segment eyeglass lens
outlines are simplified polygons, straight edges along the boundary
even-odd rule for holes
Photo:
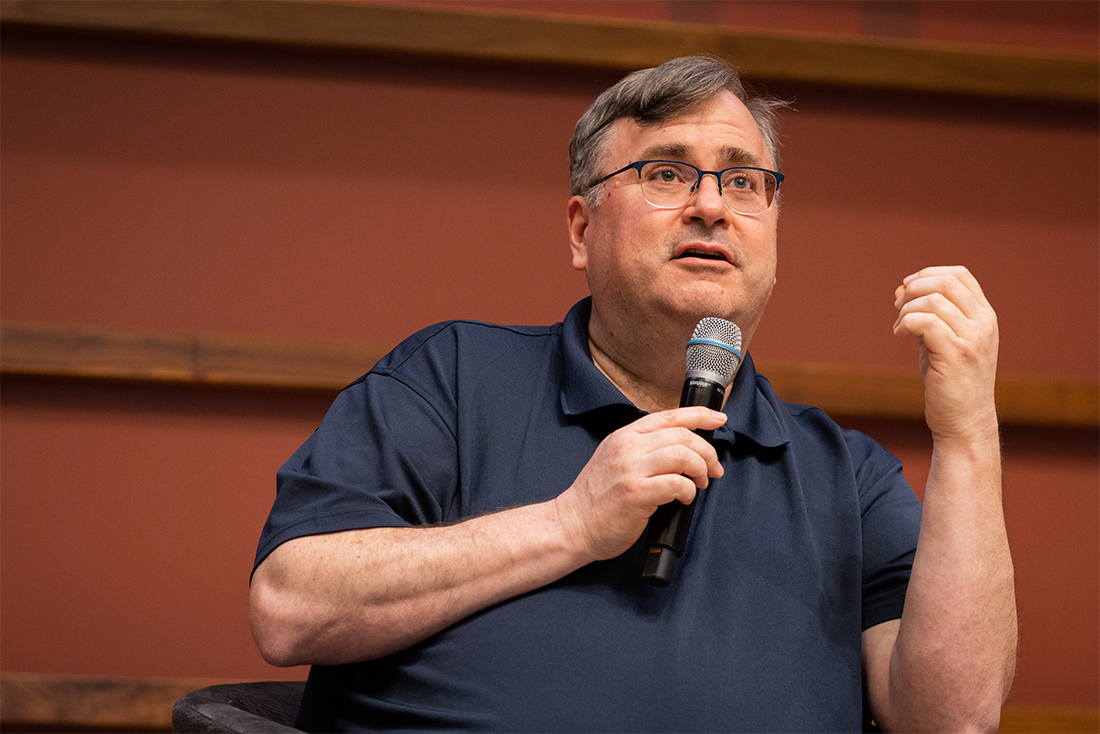
[[[656,161],[647,163],[638,170],[643,194],[650,204],[658,207],[673,208],[686,204],[695,191],[699,176],[698,170],[685,164]],[[730,208],[739,213],[754,214],[763,212],[771,205],[776,189],[776,178],[763,171],[747,168],[733,168],[722,172],[721,193]]]

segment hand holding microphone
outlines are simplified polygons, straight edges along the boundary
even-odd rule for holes
[[[696,491],[724,472],[710,441],[714,429],[726,420],[720,409],[725,390],[740,361],[740,330],[732,323],[718,319],[703,319],[688,345],[688,370],[679,409],[651,413],[611,433],[599,445],[571,486],[554,500],[556,511],[571,547],[585,558],[584,563],[618,557],[636,543],[649,525],[648,544],[652,546],[645,576],[651,583],[667,586],[674,563],[683,550]],[[677,497],[687,503],[669,501]]]
[[[687,346],[687,372],[679,407],[704,406],[716,411],[721,409],[726,390],[741,361],[741,334],[738,326],[724,319],[709,317],[699,322]],[[667,586],[670,582],[676,560],[682,555],[695,506],[694,500],[688,505],[675,501],[659,507],[650,520],[646,543],[648,551],[642,576],[648,583],[658,586]],[[694,432],[709,442],[713,436],[713,431],[698,430]]]

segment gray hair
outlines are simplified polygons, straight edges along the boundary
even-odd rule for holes
[[[742,81],[738,70],[722,59],[702,55],[676,58],[657,67],[633,72],[602,93],[578,121],[569,147],[571,187],[574,195],[585,195],[593,207],[596,201],[591,184],[603,175],[601,170],[604,144],[610,126],[618,119],[628,118],[643,126],[662,122],[688,112],[724,91],[729,91],[746,105],[754,120],[777,169],[780,165],[776,110],[788,106],[785,101],[752,92]]]

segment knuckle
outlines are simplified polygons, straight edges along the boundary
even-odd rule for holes
[[[692,451],[689,448],[682,444],[678,444],[673,447],[675,463],[677,468],[689,466],[691,462]]]
[[[941,291],[936,291],[931,293],[927,296],[927,300],[930,306],[933,308],[939,307],[948,304],[948,297]]]
[[[678,415],[676,409],[666,409],[654,414],[660,421],[667,425],[675,425],[677,420]]]

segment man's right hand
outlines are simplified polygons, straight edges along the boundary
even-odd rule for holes
[[[257,567],[251,584],[250,609],[253,633],[265,660],[276,665],[319,664],[332,665],[363,661],[398,652],[493,604],[547,585],[591,562],[621,555],[637,541],[657,506],[676,500],[691,502],[698,488],[723,472],[713,447],[691,431],[716,429],[726,417],[701,406],[650,414],[610,435],[600,445],[571,486],[554,500],[512,508],[449,525],[406,528],[383,527],[300,537],[280,545]]]
[[[702,407],[674,409],[650,414],[610,434],[598,447],[573,484],[555,500],[562,526],[572,544],[591,560],[605,560],[622,554],[637,541],[658,506],[677,500],[685,504],[692,502],[698,489],[706,487],[710,478],[722,477],[723,469],[712,446],[693,430],[714,430],[726,421],[725,414]]]

